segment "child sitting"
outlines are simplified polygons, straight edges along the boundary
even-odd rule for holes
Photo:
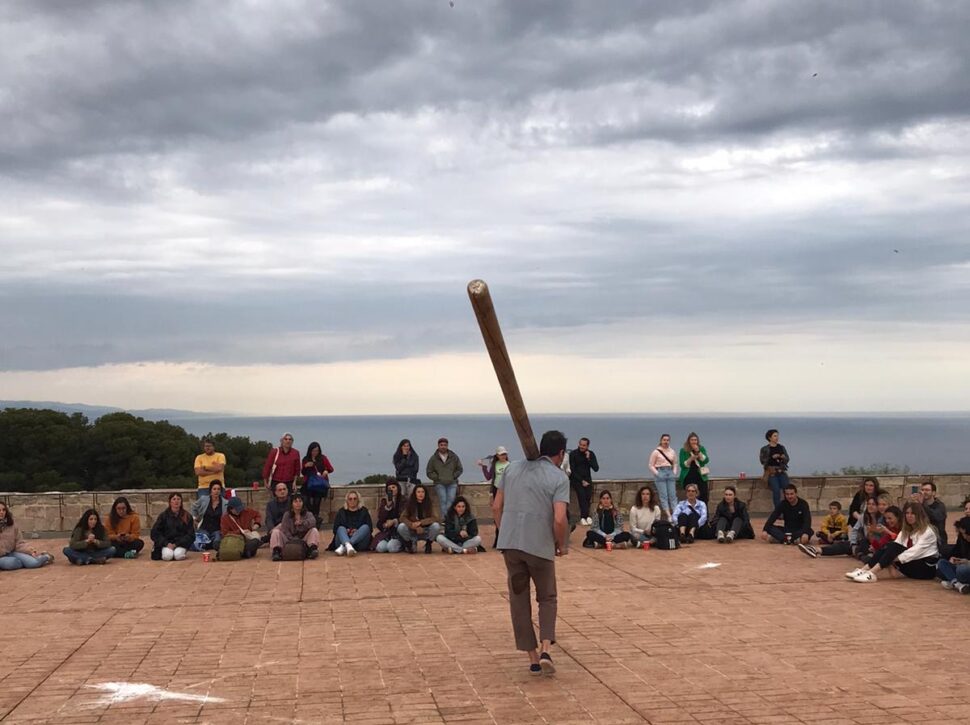
[[[822,521],[819,531],[817,535],[821,544],[831,544],[841,540],[848,540],[848,522],[846,516],[842,514],[842,507],[840,501],[834,500],[828,504],[829,514]]]

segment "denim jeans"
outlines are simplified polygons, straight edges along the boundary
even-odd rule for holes
[[[399,524],[398,528],[398,532],[402,539],[406,543],[411,543],[418,540],[434,541],[441,532],[441,525],[435,522],[424,528],[423,534],[416,534],[404,523]]]
[[[657,474],[654,480],[661,506],[664,511],[672,512],[678,501],[676,486],[676,479],[673,473],[673,467],[657,468]]]
[[[963,583],[970,583],[970,564],[965,564],[955,565],[947,560],[941,558],[937,563],[936,567],[939,575],[944,581],[957,581]]]
[[[95,561],[108,559],[114,556],[115,552],[114,547],[87,551],[74,550],[68,546],[63,549],[64,556],[72,563],[80,565],[89,564]]]
[[[435,490],[438,497],[440,515],[443,522],[447,513],[454,501],[457,495],[458,483],[449,483],[447,484],[435,484]]]
[[[786,472],[782,472],[769,477],[768,481],[772,492],[773,504],[776,508],[783,498],[784,487],[789,484],[789,478]]]
[[[402,541],[398,538],[394,538],[392,539],[384,539],[377,544],[375,551],[379,553],[396,553],[402,551]]]
[[[40,567],[52,561],[52,557],[43,554],[37,557],[31,555],[23,552],[14,551],[0,558],[0,570],[14,570],[22,568],[31,569]]]
[[[345,545],[349,543],[356,549],[368,546],[370,542],[370,527],[365,524],[356,530],[351,537],[346,527],[342,526],[337,527],[335,534],[336,539],[339,545]]]
[[[459,544],[448,539],[442,534],[436,537],[435,541],[445,549],[449,549],[461,554],[465,549],[476,549],[481,543],[481,536],[474,536]]]

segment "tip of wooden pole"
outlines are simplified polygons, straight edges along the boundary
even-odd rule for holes
[[[475,296],[480,295],[487,291],[488,288],[486,283],[480,279],[476,279],[469,282],[467,288],[469,294]]]

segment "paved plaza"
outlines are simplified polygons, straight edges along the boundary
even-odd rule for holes
[[[180,563],[116,560],[105,566],[69,567],[60,552],[65,541],[37,541],[57,554],[57,564],[39,571],[0,572],[4,602],[0,646],[0,718],[3,722],[126,723],[526,723],[970,723],[970,598],[946,591],[936,583],[896,580],[861,586],[841,578],[852,562],[847,558],[811,560],[792,548],[747,541],[728,545],[702,541],[678,552],[585,550],[577,529],[569,555],[559,561],[559,643],[553,652],[559,673],[552,678],[530,676],[525,657],[513,650],[502,556],[492,551],[474,556],[369,554],[346,560],[329,554],[305,563],[272,563],[265,548],[254,561],[204,563],[197,554]]]

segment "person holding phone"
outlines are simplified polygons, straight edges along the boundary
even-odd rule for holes
[[[773,505],[777,507],[782,500],[784,488],[788,485],[789,481],[787,472],[790,458],[786,448],[779,441],[779,430],[770,428],[765,434],[767,444],[760,449],[759,456],[760,462],[764,469],[764,477],[772,490]]]
[[[698,433],[691,432],[679,452],[679,482],[686,490],[687,486],[692,484],[697,487],[698,497],[706,506],[709,500],[709,493],[708,484],[710,471],[709,467],[710,459],[706,450],[700,443]]]

